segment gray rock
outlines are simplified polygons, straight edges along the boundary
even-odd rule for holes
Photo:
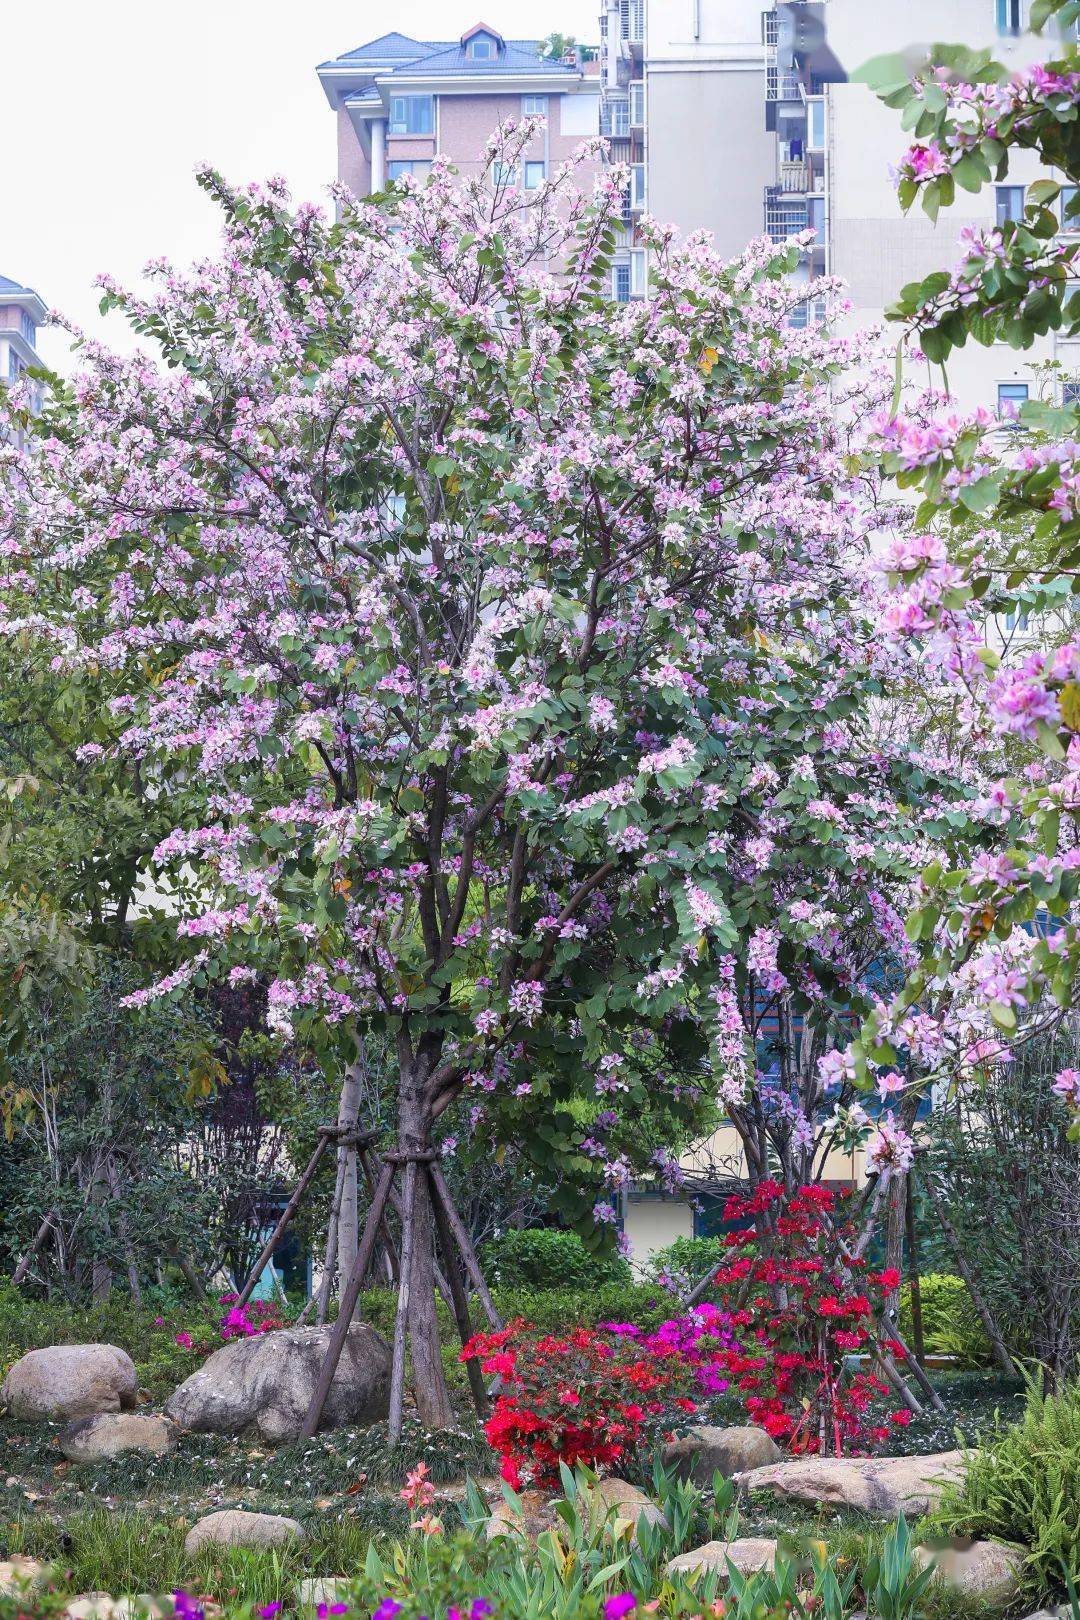
[[[752,1426],[729,1426],[697,1425],[687,1435],[664,1446],[661,1459],[666,1467],[675,1467],[680,1478],[690,1480],[702,1487],[710,1487],[717,1471],[727,1480],[740,1472],[778,1463],[784,1454],[764,1429]]]
[[[276,1547],[305,1540],[302,1526],[292,1518],[237,1509],[227,1509],[212,1513],[198,1521],[187,1534],[184,1544],[185,1555],[193,1556],[209,1545],[248,1547]]]
[[[348,1578],[343,1576],[301,1578],[296,1587],[298,1609],[313,1609],[322,1604],[329,1605],[347,1600],[351,1584]]]
[[[784,1499],[849,1506],[876,1517],[893,1518],[902,1512],[907,1516],[924,1514],[939,1503],[945,1484],[963,1479],[963,1452],[954,1451],[946,1453],[894,1458],[802,1458],[751,1470],[738,1476],[739,1487],[748,1490],[767,1489]]]
[[[667,1566],[668,1575],[691,1575],[697,1572],[717,1571],[722,1575],[726,1574],[729,1560],[741,1574],[747,1575],[774,1569],[778,1542],[770,1538],[748,1537],[727,1542],[712,1541],[672,1559]]]
[[[553,1498],[540,1491],[527,1490],[517,1493],[521,1511],[515,1511],[503,1497],[495,1503],[484,1529],[485,1539],[494,1540],[507,1535],[519,1536],[534,1541],[542,1533],[553,1528],[556,1522]]]
[[[919,1546],[914,1552],[914,1563],[921,1569],[933,1564],[937,1572],[936,1578],[965,1596],[995,1607],[1006,1608],[1021,1589],[1026,1553],[1025,1548],[991,1541],[976,1541],[965,1547],[947,1547],[940,1549]]]
[[[114,1345],[96,1344],[61,1345],[30,1351],[13,1364],[0,1387],[0,1404],[6,1405],[13,1416],[21,1420],[75,1418],[135,1408],[139,1385],[134,1365],[126,1353]]]
[[[626,1481],[616,1477],[600,1479],[590,1494],[590,1517],[608,1525],[614,1535],[620,1536],[628,1532],[632,1541],[636,1536],[637,1527],[642,1517],[649,1526],[669,1529],[668,1522],[662,1510],[643,1490]]]
[[[32,1592],[47,1584],[50,1572],[49,1566],[33,1558],[15,1554],[8,1560],[0,1561],[0,1597],[20,1596]]]
[[[166,1415],[187,1430],[232,1435],[253,1434],[273,1444],[297,1439],[312,1397],[331,1332],[330,1326],[287,1329],[236,1340],[215,1353],[172,1394],[165,1406]],[[366,1426],[387,1415],[389,1405],[390,1350],[372,1327],[358,1323],[350,1328],[319,1427]]]
[[[63,1430],[59,1437],[60,1448],[66,1458],[74,1463],[94,1463],[132,1451],[162,1455],[172,1450],[176,1444],[178,1429],[169,1419],[149,1413],[100,1413],[93,1416],[76,1420]]]

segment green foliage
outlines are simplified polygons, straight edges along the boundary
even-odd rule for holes
[[[645,1280],[682,1295],[701,1281],[708,1270],[719,1266],[729,1255],[721,1237],[682,1237],[651,1254],[644,1275]]]
[[[946,1273],[930,1273],[920,1278],[920,1291],[924,1340],[928,1352],[956,1357],[962,1366],[985,1365],[990,1356],[990,1345],[966,1286],[960,1277]],[[901,1329],[907,1343],[912,1344],[911,1286],[905,1283],[901,1297]]]
[[[494,1286],[532,1290],[558,1289],[583,1290],[612,1283],[629,1285],[631,1278],[629,1263],[613,1255],[590,1253],[577,1232],[544,1228],[519,1230],[511,1229],[488,1241],[483,1247],[481,1258],[487,1277]]]
[[[1057,1395],[1044,1396],[1033,1382],[1029,1389],[1024,1417],[1017,1424],[999,1425],[980,1437],[978,1448],[966,1453],[963,1484],[950,1486],[929,1523],[932,1530],[952,1535],[995,1538],[1028,1545],[1031,1568],[1043,1587],[1060,1586],[1063,1568],[1073,1582],[1080,1580],[1080,1381],[1073,1381]]]

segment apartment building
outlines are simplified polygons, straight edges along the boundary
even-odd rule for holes
[[[47,313],[46,305],[36,292],[0,274],[0,380],[6,383],[14,382],[23,372],[42,363],[37,352],[38,327],[44,323]]]
[[[613,137],[613,155],[634,165],[613,295],[621,299],[645,295],[646,267],[636,228],[643,212],[684,232],[707,228],[721,253],[735,255],[749,239],[764,233],[778,241],[807,227],[816,233],[798,272],[806,280],[828,271],[844,279],[854,306],[850,326],[872,326],[903,284],[956,261],[958,234],[965,225],[989,226],[1016,215],[1038,170],[1033,157],[1022,153],[1005,183],[974,196],[963,192],[935,226],[918,210],[901,215],[891,171],[908,143],[898,116],[849,76],[870,57],[943,40],[993,49],[997,58],[1016,68],[1043,57],[1054,36],[1034,37],[1026,28],[1030,0],[907,0],[899,7],[854,0],[692,0],[606,0],[601,22],[602,127]],[[986,351],[971,345],[950,361],[949,384],[961,403],[1010,409],[1039,386],[1032,364],[1056,358],[1066,370],[1066,389],[1080,376],[1080,344],[1049,338],[1023,357],[1002,345]],[[799,324],[821,312],[809,302],[793,317]]]
[[[506,39],[494,28],[479,21],[452,41],[419,41],[393,31],[322,64],[317,71],[338,126],[338,176],[358,196],[368,195],[408,173],[419,178],[426,174],[436,151],[446,155],[465,176],[476,174],[485,142],[501,121],[541,114],[548,122],[525,156],[517,183],[525,190],[535,189],[589,136],[599,132],[599,64],[582,60],[576,52],[561,60],[545,56],[540,41]]]

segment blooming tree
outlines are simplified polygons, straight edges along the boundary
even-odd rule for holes
[[[317,1045],[348,1076],[363,1031],[383,1031],[397,1053],[399,1154],[421,1156],[454,1108],[464,1128],[513,1135],[562,1178],[562,1212],[592,1232],[633,1167],[619,1133],[660,1091],[685,1118],[716,1095],[743,1132],[755,1184],[775,1153],[793,1187],[820,1168],[822,1104],[847,1098],[854,1078],[836,1052],[891,972],[916,955],[900,924],[915,870],[965,822],[942,814],[952,789],[900,747],[877,748],[868,717],[893,659],[866,579],[876,508],[857,439],[878,382],[850,380],[853,345],[789,323],[795,250],[760,242],[729,266],[703,240],[652,229],[653,297],[620,309],[606,298],[624,175],[606,169],[587,198],[575,190],[573,164],[526,198],[504,182],[533,125],[497,137],[485,175],[463,184],[438,159],[425,186],[404,182],[369,202],[338,192],[335,223],[311,206],[291,210],[282,184],[234,192],[210,171],[200,177],[225,214],[223,254],[187,273],[157,263],[146,297],[106,284],[105,297],[158,352],[124,360],[85,340],[77,380],[55,390],[24,455],[0,449],[3,629],[48,644],[58,672],[110,671],[119,736],[85,739],[84,758],[114,747],[181,804],[199,803],[154,850],[155,882],[170,887],[186,957],[139,1002],[221,979],[266,981],[274,1030]],[[402,1215],[409,1235],[408,1323],[421,1417],[431,1426],[449,1420],[433,1307],[432,1214],[426,1180]],[[769,1014],[784,1034],[777,1075],[757,1072],[759,1030]],[[902,1165],[910,1143],[887,1119],[872,1144],[878,1167]],[[655,1166],[674,1174],[662,1141]]]
[[[1075,406],[1032,399],[1005,437],[989,411],[959,412],[949,400],[913,417],[894,408],[877,423],[877,458],[900,484],[922,491],[915,528],[890,550],[885,563],[895,603],[891,618],[897,633],[920,643],[962,696],[967,721],[1021,750],[1021,769],[992,785],[982,804],[1000,823],[1000,842],[973,866],[931,862],[908,932],[934,946],[896,1003],[871,1021],[865,1032],[870,1061],[887,1061],[892,1029],[915,1003],[935,1009],[937,1057],[925,1072],[970,1078],[990,1063],[1010,1060],[1010,1047],[1051,1027],[1076,1005],[1080,939],[1076,916],[1080,863],[1075,812],[1080,799],[1080,646],[1071,630],[1061,645],[1028,647],[1011,660],[985,644],[978,615],[1067,604],[1077,585],[1080,467]],[[957,186],[972,192],[1007,174],[1013,149],[1033,151],[1070,184],[1046,178],[1028,186],[1024,216],[992,229],[965,229],[960,263],[904,288],[891,315],[905,326],[902,344],[936,364],[969,340],[1024,349],[1051,330],[1068,337],[1080,331],[1080,296],[1075,290],[1077,242],[1059,234],[1077,221],[1080,172],[1080,77],[1074,0],[1035,0],[1032,27],[1055,21],[1065,36],[1050,60],[1012,75],[988,53],[939,46],[917,73],[896,57],[871,62],[862,74],[916,135],[898,170],[899,198],[906,209],[919,197],[931,217],[954,200]],[[981,530],[968,545],[950,545],[950,518],[968,529],[972,513],[1006,533],[1007,545]],[[1080,1078],[1067,1068],[1056,1085],[1080,1139]]]

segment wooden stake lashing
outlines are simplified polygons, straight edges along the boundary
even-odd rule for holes
[[[434,1178],[429,1169],[429,1180],[434,1218],[453,1304],[453,1308],[463,1348],[474,1335],[466,1294],[454,1248],[453,1235],[444,1205]],[[475,1357],[466,1362],[468,1380],[477,1414],[483,1421],[488,1415],[488,1401],[482,1373]]]
[[[335,1127],[321,1127],[317,1145],[271,1235],[259,1255],[237,1299],[237,1306],[242,1307],[248,1302],[266,1266],[272,1258],[300,1204],[307,1189],[315,1175],[329,1142],[340,1135]]]
[[[384,1162],[365,1225],[362,1238],[339,1303],[339,1313],[334,1325],[309,1409],[301,1430],[301,1438],[310,1438],[317,1430],[334,1375],[338,1366],[364,1278],[371,1260],[396,1167],[393,1162]]]

